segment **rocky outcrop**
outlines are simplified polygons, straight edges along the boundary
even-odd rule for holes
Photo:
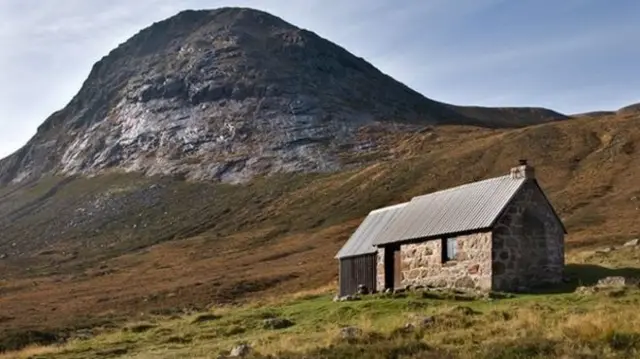
[[[27,146],[0,164],[0,180],[14,182],[48,173],[93,175],[112,169],[157,174],[176,175],[194,179],[216,179],[228,182],[240,182],[262,173],[306,171],[331,171],[341,168],[338,152],[376,146],[358,138],[358,128],[378,122],[435,123],[446,117],[464,121],[447,107],[429,100],[382,73],[366,62],[327,40],[266,13],[250,9],[225,8],[212,11],[188,11],[154,25],[142,31],[97,63],[80,91],[66,108],[47,119]]]

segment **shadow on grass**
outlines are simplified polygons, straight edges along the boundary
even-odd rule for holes
[[[640,268],[633,268],[629,267],[623,268],[609,268],[597,265],[587,264],[567,264],[565,267],[565,276],[569,279],[569,283],[565,283],[555,286],[536,290],[534,294],[557,294],[574,292],[579,286],[590,286],[595,285],[601,279],[608,277],[620,276],[630,278],[640,278]]]

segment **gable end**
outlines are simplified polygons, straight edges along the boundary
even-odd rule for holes
[[[523,189],[525,189],[530,185],[534,186],[535,190],[541,195],[544,200],[546,206],[551,212],[558,223],[562,229],[564,234],[568,234],[568,233],[564,224],[542,188],[541,187],[536,179],[529,179],[514,193],[500,213],[495,219],[492,224],[490,228],[494,228],[495,226],[500,220],[504,216],[504,212],[509,208],[513,201]]]

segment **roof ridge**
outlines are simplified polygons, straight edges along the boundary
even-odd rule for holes
[[[408,203],[409,202],[405,202],[403,203],[397,204],[385,207],[382,207],[371,211],[369,214],[372,214],[399,208],[406,206]]]
[[[427,238],[466,231],[474,231],[490,227],[496,218],[510,201],[515,193],[521,188],[527,179],[523,178],[513,178],[509,175],[505,175],[465,184],[415,197],[408,204],[393,221],[376,236],[373,241],[374,246],[420,238]]]
[[[502,175],[504,176],[493,177],[477,181],[464,183],[460,185],[428,193],[416,196],[414,196],[411,200],[422,198],[435,194],[445,193],[463,189],[468,188],[469,186],[481,184],[494,180],[510,178],[510,175]],[[521,178],[517,178],[519,179],[514,180],[521,180]]]

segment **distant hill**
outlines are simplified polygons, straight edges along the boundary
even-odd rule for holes
[[[462,114],[467,117],[477,119],[486,124],[496,127],[511,127],[515,125],[523,126],[533,125],[548,122],[565,120],[570,117],[555,111],[543,108],[530,108],[514,107],[492,108],[473,106],[452,106],[457,112]]]
[[[640,113],[640,103],[635,104],[623,107],[616,111],[596,111],[572,115],[568,117],[578,118],[583,117],[600,118],[600,117],[620,115],[621,116],[632,115]]]
[[[640,103],[638,103],[636,104],[630,105],[622,108],[617,111],[620,115],[628,115],[636,114],[640,113]]]

